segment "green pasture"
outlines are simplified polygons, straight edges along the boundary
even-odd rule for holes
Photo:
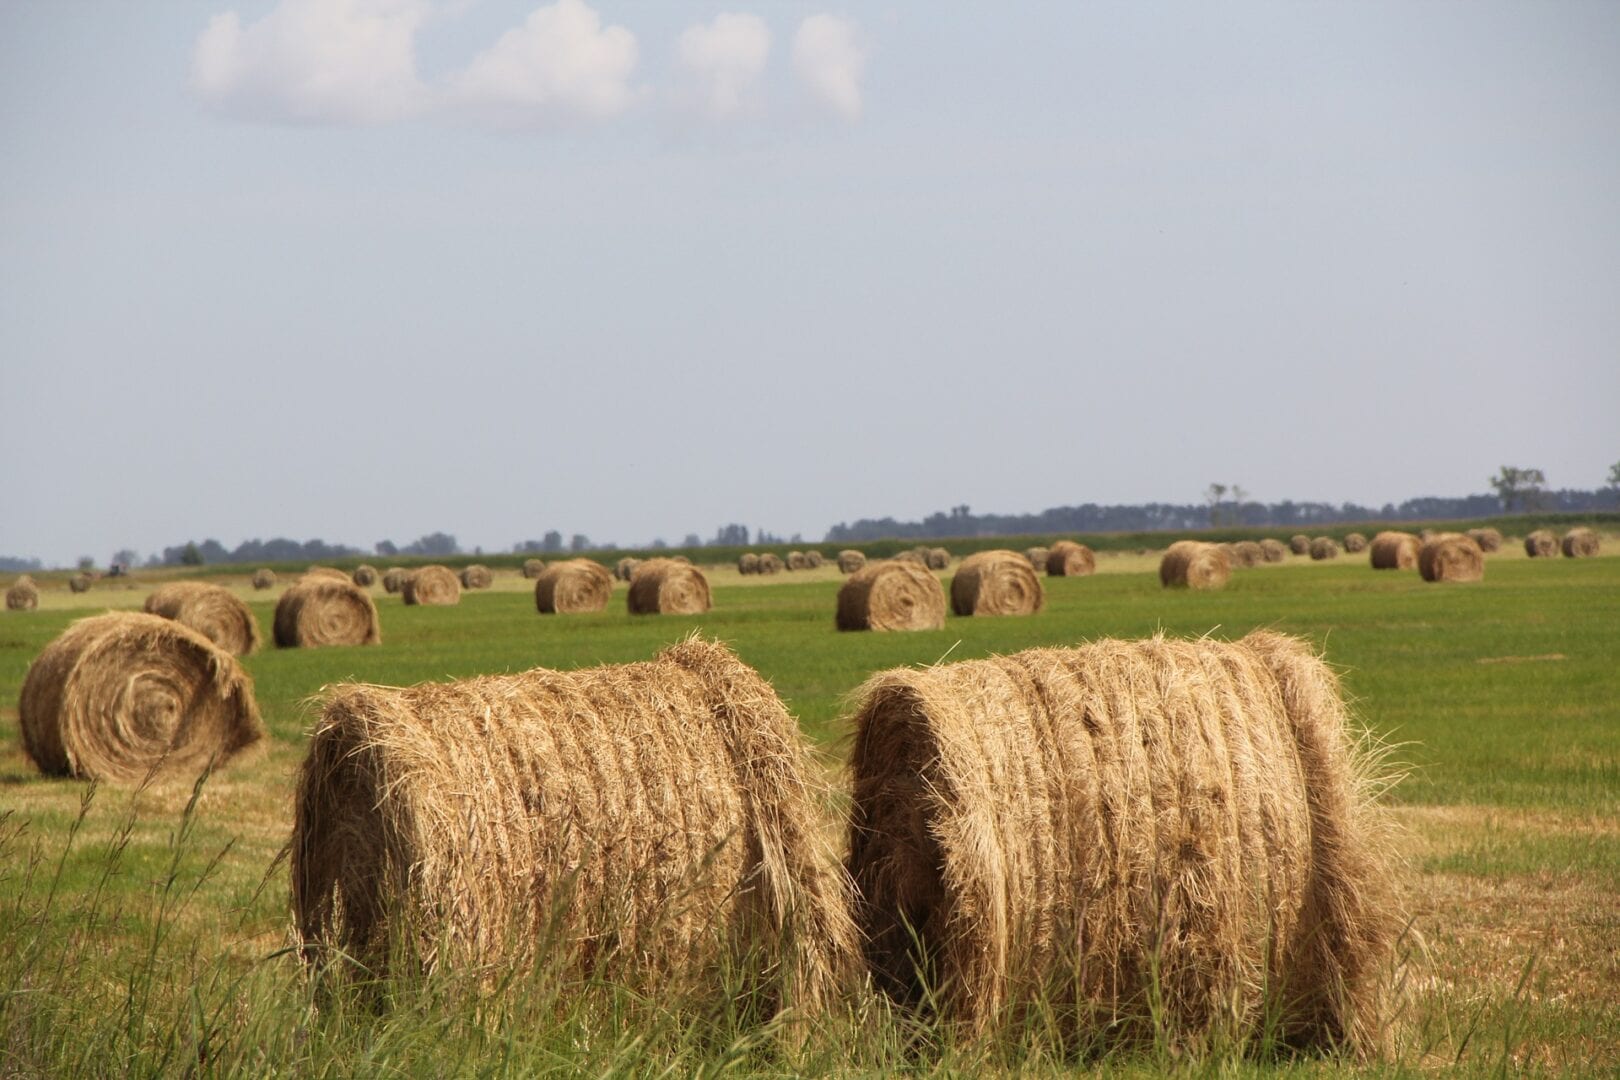
[[[263,651],[246,659],[271,736],[269,749],[191,788],[160,784],[138,793],[40,777],[20,750],[15,701],[30,660],[75,617],[140,601],[140,589],[49,596],[37,613],[0,613],[0,943],[0,1075],[313,1072],[317,1074],[760,1073],[1098,1069],[1149,1074],[1166,1070],[1611,1073],[1620,1061],[1620,557],[1530,560],[1505,551],[1478,584],[1428,585],[1413,572],[1373,572],[1361,556],[1236,570],[1227,589],[1205,593],[1161,589],[1150,558],[1103,559],[1095,577],[1046,580],[1047,609],[1032,618],[949,619],[941,632],[843,635],[833,628],[836,570],[744,580],[729,566],[709,566],[715,609],[699,617],[630,617],[621,583],[607,612],[584,616],[541,616],[514,569],[452,608],[415,608],[374,589],[383,627],[380,647]],[[547,1004],[544,1022],[501,1006],[461,1006],[401,989],[390,1008],[316,1007],[288,945],[286,873],[278,858],[290,828],[292,779],[322,686],[348,679],[395,685],[544,666],[564,669],[637,660],[694,631],[725,641],[773,683],[832,768],[841,763],[849,694],[882,668],[1153,633],[1235,639],[1260,626],[1309,638],[1341,672],[1357,714],[1405,774],[1390,796],[1405,827],[1412,931],[1405,945],[1408,1004],[1389,1055],[1377,1061],[1184,1060],[1165,1046],[1077,1061],[1035,1041],[987,1049],[922,1038],[886,1010],[832,1020],[793,1049],[731,1017],[690,1018],[665,1003],[602,998],[595,1006]],[[276,591],[242,591],[268,634]]]

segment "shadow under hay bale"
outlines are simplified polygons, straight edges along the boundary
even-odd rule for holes
[[[402,598],[405,605],[438,606],[453,606],[458,604],[461,596],[461,584],[456,574],[447,567],[436,564],[417,568],[406,577],[402,590]]]
[[[690,564],[671,559],[650,559],[640,565],[630,583],[627,598],[627,608],[631,615],[662,614],[699,614],[711,610],[711,597],[708,582],[702,572]]]
[[[1563,538],[1561,548],[1563,555],[1570,558],[1593,557],[1600,553],[1600,539],[1595,531],[1586,527],[1575,527],[1568,531]]]
[[[851,985],[859,954],[842,874],[820,818],[828,797],[803,735],[770,686],[722,645],[691,639],[663,650],[653,661],[562,672],[544,670],[399,689],[351,684],[331,690],[298,778],[290,864],[294,920],[307,960],[343,967],[345,956],[375,971],[403,952],[427,968],[485,976],[487,985],[540,965],[562,976],[604,981],[682,1000],[693,994],[708,1002],[734,989],[718,973],[738,970],[766,1005],[816,1012]]]
[[[867,559],[864,553],[858,550],[846,549],[839,552],[837,558],[837,564],[840,572],[846,575],[852,574],[863,568],[867,563]]]
[[[857,694],[848,866],[856,885],[855,913],[875,983],[898,1003],[940,1017],[969,1036],[1013,1029],[1056,1011],[1104,1046],[1151,1037],[1156,1028],[1177,1047],[1273,1033],[1292,1046],[1370,1043],[1382,1026],[1380,978],[1400,924],[1389,858],[1389,824],[1369,793],[1375,785],[1332,672],[1299,641],[1260,631],[1233,645],[1207,640],[1114,641],[876,674]]]
[[[1398,531],[1384,531],[1375,535],[1369,547],[1369,559],[1372,569],[1390,569],[1405,570],[1417,567],[1421,543],[1415,535]]]
[[[1473,540],[1462,534],[1451,533],[1435,535],[1423,543],[1418,555],[1418,567],[1423,580],[1431,582],[1469,582],[1481,580],[1484,574],[1484,554]]]
[[[1340,545],[1331,537],[1322,536],[1312,539],[1309,549],[1309,556],[1314,561],[1319,561],[1335,559],[1340,555]]]
[[[378,584],[378,573],[375,568],[367,564],[357,565],[350,578],[357,587],[368,588]]]
[[[305,648],[380,644],[380,625],[375,605],[369,595],[347,579],[305,576],[291,586],[278,600],[273,623],[273,638],[276,645],[283,648],[300,647]]]
[[[896,558],[870,563],[849,577],[841,587],[837,598],[836,625],[840,631],[911,631],[943,628],[946,608],[944,592],[939,580],[924,566],[915,561]]]
[[[276,584],[277,576],[274,571],[267,568],[260,568],[253,573],[251,580],[251,585],[256,590],[261,591],[270,589]]]
[[[469,590],[486,589],[490,588],[493,582],[493,576],[488,567],[480,564],[471,564],[460,570],[459,579],[462,587]]]
[[[1557,536],[1550,530],[1541,529],[1530,532],[1526,537],[1524,543],[1526,554],[1532,558],[1557,556],[1559,549],[1559,541]]]
[[[1173,543],[1161,559],[1159,574],[1162,587],[1183,587],[1198,590],[1211,590],[1223,588],[1230,577],[1230,562],[1224,550],[1217,544],[1184,540]]]
[[[577,558],[555,562],[547,566],[536,581],[535,592],[536,609],[543,614],[566,614],[601,611],[605,609],[611,596],[613,578],[606,568],[591,559]]]
[[[7,590],[5,597],[6,609],[10,611],[33,611],[37,609],[39,596],[38,587],[29,575],[24,574],[18,577]]]
[[[1259,541],[1264,563],[1280,563],[1285,561],[1289,552],[1287,545],[1280,541],[1273,538],[1266,538]]]
[[[952,579],[950,593],[952,611],[960,616],[1031,615],[1044,608],[1044,592],[1039,577],[1024,556],[1010,550],[986,550],[965,557]]]
[[[1368,541],[1364,534],[1357,532],[1347,533],[1343,540],[1343,548],[1346,553],[1357,554],[1365,550],[1368,545]]]
[[[197,581],[176,581],[158,587],[145,600],[143,610],[147,613],[174,620],[201,634],[218,647],[236,656],[248,655],[257,650],[262,639],[256,618],[245,603],[223,586]]]
[[[1049,548],[1045,568],[1048,576],[1086,576],[1095,573],[1095,554],[1089,546],[1068,540],[1059,540]]]
[[[154,769],[177,776],[194,777],[213,764],[221,764],[259,741],[264,734],[250,679],[233,657],[181,623],[146,613],[112,612],[77,621],[40,653],[25,677],[19,701],[19,723],[26,752],[43,773],[122,783],[143,781]]]

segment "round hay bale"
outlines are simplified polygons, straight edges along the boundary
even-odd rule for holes
[[[541,964],[568,980],[606,981],[647,993],[719,1002],[734,984],[719,972],[741,974],[766,1005],[812,1015],[828,1007],[855,978],[859,957],[844,879],[820,816],[829,796],[806,739],[769,684],[722,645],[689,638],[646,662],[559,672],[542,669],[402,689],[351,684],[330,690],[297,780],[290,867],[294,921],[306,960],[365,981],[400,956],[423,967],[485,974],[488,987]]]
[[[1418,566],[1423,580],[1431,582],[1470,582],[1482,579],[1484,572],[1484,554],[1473,540],[1462,534],[1436,534],[1424,543],[1419,551]]]
[[[943,570],[949,568],[951,557],[949,551],[942,547],[935,547],[929,549],[926,555],[926,566],[932,570]]]
[[[1038,576],[1024,556],[1009,550],[987,550],[968,555],[960,564],[951,582],[950,595],[952,611],[959,616],[990,615],[1031,615],[1044,607],[1044,592]]]
[[[443,565],[434,564],[417,568],[406,577],[402,590],[402,600],[407,605],[438,606],[453,606],[459,604],[461,589],[460,581],[456,574]]]
[[[1465,534],[1479,545],[1482,551],[1488,554],[1498,552],[1502,546],[1503,538],[1501,532],[1493,527],[1486,527],[1467,530]]]
[[[1387,569],[1408,570],[1417,566],[1421,542],[1414,534],[1397,531],[1383,531],[1375,535],[1370,546],[1370,561],[1372,569]]]
[[[401,567],[391,567],[382,574],[382,583],[386,592],[390,594],[397,594],[402,592],[411,572]]]
[[[380,626],[376,608],[370,596],[350,581],[322,577],[312,578],[305,577],[294,583],[279,599],[273,621],[273,639],[278,647],[322,647],[348,645],[375,645],[381,642]]]
[[[897,558],[870,563],[847,579],[837,595],[836,626],[841,631],[867,630],[888,631],[943,629],[946,608],[944,592],[939,580],[924,566],[915,561]]]
[[[1229,1046],[1265,1029],[1285,1045],[1363,1045],[1382,1027],[1380,981],[1401,923],[1392,881],[1389,820],[1369,795],[1378,782],[1348,719],[1335,676],[1301,641],[1259,631],[1238,643],[1169,640],[1117,641],[879,673],[857,691],[848,867],[856,887],[855,913],[874,983],[894,1000],[978,1035],[1063,1014],[1088,1037],[1131,1045],[1156,1035],[1182,1047],[1208,1036]]]
[[[537,610],[542,614],[604,611],[611,595],[613,577],[604,566],[590,559],[576,558],[554,562],[547,567],[536,581],[535,598]]]
[[[1262,553],[1263,561],[1267,563],[1279,563],[1285,561],[1290,550],[1282,541],[1271,538],[1264,538],[1259,543]]]
[[[261,591],[270,589],[276,584],[277,578],[275,572],[267,568],[260,568],[253,573],[251,580],[251,585],[256,590]]]
[[[1095,554],[1088,546],[1069,540],[1059,540],[1049,548],[1046,565],[1046,571],[1049,576],[1084,576],[1093,574],[1095,570]]]
[[[37,609],[39,596],[37,585],[29,575],[24,574],[18,577],[14,583],[7,589],[5,600],[7,610],[16,611],[32,611]]]
[[[920,566],[927,567],[927,555],[925,550],[912,549],[899,552],[893,556],[891,561],[905,562]]]
[[[1555,556],[1558,552],[1560,547],[1558,537],[1551,530],[1541,529],[1530,532],[1526,537],[1524,543],[1527,556],[1534,558]]]
[[[493,576],[488,567],[480,564],[471,564],[460,570],[459,579],[462,587],[469,590],[490,588],[493,582]]]
[[[1161,559],[1159,573],[1162,587],[1183,587],[1201,590],[1222,589],[1230,577],[1230,562],[1225,552],[1219,545],[1197,541],[1184,540],[1173,543]]]
[[[93,579],[89,574],[81,572],[73,575],[68,581],[69,591],[75,594],[80,594],[89,591],[93,583]]]
[[[1026,549],[1025,556],[1037,572],[1045,574],[1047,570],[1047,561],[1049,554],[1049,548],[1040,546],[1033,546]]]
[[[1261,564],[1265,559],[1263,550],[1260,544],[1254,541],[1239,541],[1223,545],[1230,562],[1234,567],[1252,568]]]
[[[627,599],[628,610],[631,615],[658,614],[697,614],[709,611],[711,607],[710,589],[705,576],[695,566],[670,559],[649,559],[638,567],[630,583]]]
[[[366,564],[361,564],[352,572],[351,579],[356,586],[363,588],[368,588],[378,583],[378,573],[374,567]]]
[[[1575,527],[1568,531],[1563,538],[1561,548],[1564,556],[1573,558],[1584,557],[1593,557],[1599,554],[1601,540],[1595,531],[1586,527]]]
[[[759,574],[759,566],[760,560],[758,554],[751,552],[745,552],[738,556],[737,568],[741,575]]]
[[[852,549],[846,549],[839,552],[837,558],[837,564],[840,572],[846,575],[855,573],[866,565],[867,559],[863,552]]]
[[[1314,562],[1338,558],[1340,551],[1339,543],[1331,537],[1322,536],[1314,538],[1311,542],[1309,550],[1310,557]]]
[[[799,571],[809,569],[809,563],[802,551],[789,551],[784,560],[786,571]]]
[[[352,583],[351,576],[343,571],[335,568],[316,565],[312,565],[301,575],[303,579],[324,578]]]
[[[249,677],[233,657],[181,623],[146,613],[108,612],[76,622],[42,651],[29,669],[19,699],[19,723],[26,751],[43,773],[122,783],[142,782],[155,770],[191,778],[212,765],[223,763],[260,740],[265,735]]]
[[[783,571],[783,564],[781,558],[775,554],[767,552],[759,555],[757,573],[764,575],[772,575]]]
[[[1297,534],[1289,538],[1288,547],[1292,554],[1296,555],[1305,555],[1309,553],[1311,538],[1303,534]]]
[[[817,550],[809,550],[805,552],[805,560],[809,569],[817,569],[822,567],[826,562],[825,558],[821,552]]]
[[[1425,528],[1420,530],[1418,534],[1420,542],[1426,542],[1441,534],[1437,530],[1430,528]]]
[[[259,648],[261,636],[257,620],[244,602],[223,586],[197,581],[176,581],[158,587],[145,600],[143,610],[147,613],[176,621],[203,635],[219,648],[236,656],[249,655]]]
[[[632,557],[623,557],[616,562],[612,575],[614,579],[628,582],[633,578],[635,571],[641,564],[643,560]]]
[[[538,578],[540,574],[545,568],[545,564],[543,560],[531,557],[524,560],[522,566],[522,574],[525,579],[533,580]]]
[[[1343,540],[1343,548],[1346,553],[1357,554],[1367,549],[1368,541],[1364,534],[1357,532],[1347,533]]]

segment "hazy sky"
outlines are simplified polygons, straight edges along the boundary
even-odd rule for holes
[[[1479,492],[1500,463],[1543,467],[1552,486],[1597,487],[1620,452],[1620,3],[1571,3],[808,5],[471,0],[223,0],[145,4],[12,0],[0,10],[0,552],[58,561],[205,538],[314,537],[363,545],[443,530],[490,550],[555,529],[628,543],[712,532],[725,521],[818,538],[835,521],[947,509],[1017,512],[1083,502],[1196,501],[1211,480],[1240,483],[1257,498],[1371,502]]]

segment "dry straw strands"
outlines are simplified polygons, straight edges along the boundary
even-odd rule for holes
[[[1285,561],[1289,551],[1288,547],[1281,541],[1271,538],[1265,538],[1259,542],[1262,552],[1263,560],[1267,563],[1279,563]]]
[[[1201,590],[1221,589],[1230,577],[1230,562],[1226,553],[1219,545],[1197,541],[1184,540],[1173,543],[1161,559],[1159,571],[1162,587],[1184,587]]]
[[[781,558],[773,553],[768,552],[759,554],[757,572],[763,575],[772,575],[783,571],[783,564]]]
[[[1527,555],[1532,558],[1541,557],[1550,557],[1556,555],[1559,550],[1559,541],[1555,533],[1549,530],[1542,529],[1532,531],[1526,536],[1524,544]]]
[[[352,583],[363,588],[367,588],[376,584],[378,580],[378,573],[375,568],[367,564],[361,564],[355,568],[351,576]]]
[[[699,614],[711,609],[710,587],[702,572],[688,563],[670,559],[654,559],[641,563],[631,581],[627,599],[629,614]]]
[[[1423,580],[1433,582],[1468,582],[1480,580],[1484,574],[1484,555],[1477,544],[1467,536],[1455,533],[1440,533],[1424,542],[1419,552],[1418,567]]]
[[[867,559],[864,553],[858,550],[846,549],[839,552],[837,558],[837,564],[840,572],[847,575],[857,572],[867,564]]]
[[[536,609],[542,614],[604,611],[611,596],[613,578],[606,568],[591,559],[576,558],[554,562],[547,566],[536,581],[535,590]]]
[[[1309,548],[1310,558],[1314,561],[1319,561],[1338,558],[1340,551],[1339,544],[1332,537],[1323,536],[1312,539]]]
[[[952,579],[950,593],[952,610],[959,616],[988,615],[1029,615],[1040,611],[1044,605],[1044,594],[1040,579],[1024,556],[1010,550],[986,550],[969,555],[961,563]]]
[[[841,587],[837,598],[836,625],[839,630],[903,631],[942,629],[945,616],[945,595],[939,580],[920,563],[898,558],[870,563],[849,577]]]
[[[522,564],[522,574],[525,579],[533,580],[538,578],[540,574],[545,568],[545,564],[543,560],[531,557],[524,560]]]
[[[6,609],[12,611],[32,611],[37,608],[39,596],[38,588],[30,576],[23,574],[7,589],[5,596]]]
[[[799,551],[789,551],[785,558],[785,566],[788,571],[796,571],[805,570],[809,568],[808,560],[803,552]]]
[[[273,637],[277,647],[321,647],[345,645],[372,645],[381,643],[380,626],[375,605],[369,595],[347,579],[305,576],[290,587],[278,600],[273,623]]]
[[[409,577],[410,572],[403,568],[393,567],[385,571],[382,576],[382,583],[386,592],[390,594],[397,594],[403,591],[405,584]]]
[[[1503,537],[1500,531],[1492,527],[1487,527],[1467,530],[1466,535],[1477,543],[1486,554],[1498,552],[1503,542]]]
[[[1353,532],[1346,535],[1343,539],[1343,547],[1345,552],[1355,554],[1366,550],[1368,541],[1364,534]]]
[[[1288,542],[1289,550],[1295,555],[1304,555],[1308,554],[1311,542],[1311,538],[1302,534],[1296,534],[1290,538]]]
[[[1045,570],[1049,576],[1084,576],[1095,572],[1095,554],[1088,546],[1069,540],[1059,540],[1049,548]]]
[[[68,581],[69,588],[72,593],[78,594],[86,592],[92,587],[93,580],[89,574],[81,572],[73,575]]]
[[[1025,550],[1025,557],[1038,572],[1045,574],[1049,552],[1048,547],[1032,546]]]
[[[402,589],[402,598],[405,605],[450,606],[459,604],[461,589],[460,581],[456,574],[443,565],[434,564],[417,568],[408,575]]]
[[[19,722],[26,751],[43,773],[121,782],[142,781],[155,769],[191,777],[255,744],[264,734],[250,679],[234,658],[183,624],[146,613],[111,612],[78,621],[42,651],[27,673],[19,701]]]
[[[1271,1030],[1292,1045],[1361,1044],[1379,1031],[1380,975],[1399,925],[1387,857],[1389,825],[1371,795],[1376,780],[1349,724],[1334,674],[1298,640],[1258,631],[1237,644],[1177,640],[1115,641],[877,674],[858,692],[849,862],[868,961],[880,988],[910,1006],[937,1005],[946,1021],[971,1034],[1016,1026],[1042,1008],[1073,1016],[1084,1032],[1123,1041],[1151,1033],[1156,1019],[1174,1046]]]
[[[260,630],[256,619],[246,604],[227,589],[216,584],[194,581],[176,581],[158,587],[145,600],[143,610],[147,613],[174,620],[201,634],[218,647],[236,656],[249,655],[260,646]]]
[[[942,547],[929,548],[925,555],[925,562],[930,570],[943,570],[949,568],[951,557],[949,551]]]
[[[331,949],[375,967],[404,952],[427,967],[486,975],[488,983],[541,964],[559,975],[600,978],[659,994],[720,993],[720,972],[746,963],[752,988],[768,1003],[809,1011],[828,1005],[852,979],[858,953],[844,879],[818,820],[828,793],[820,789],[805,739],[769,685],[723,646],[689,638],[646,662],[562,672],[542,670],[400,689],[350,684],[331,691],[298,778],[291,852],[292,909],[307,959],[327,961]]]
[[[251,584],[254,589],[262,591],[272,588],[276,583],[277,579],[275,572],[267,568],[260,568],[255,571],[251,579]]]
[[[759,570],[759,556],[752,552],[745,552],[738,556],[737,568],[740,574],[745,575],[757,574]]]
[[[1260,544],[1254,541],[1238,541],[1223,545],[1231,564],[1235,567],[1251,568],[1257,566],[1264,561],[1264,552]]]
[[[493,576],[488,567],[480,564],[470,564],[460,571],[459,578],[461,585],[468,590],[490,588],[493,582]]]
[[[1568,531],[1562,541],[1561,549],[1565,557],[1592,557],[1598,555],[1600,547],[1599,535],[1592,529],[1585,527],[1575,527]]]
[[[1370,546],[1370,564],[1373,569],[1411,569],[1417,566],[1421,543],[1416,535],[1398,531],[1383,531],[1375,535]]]
[[[619,559],[615,565],[612,574],[613,579],[627,582],[632,579],[636,570],[642,563],[641,559],[626,556]]]

